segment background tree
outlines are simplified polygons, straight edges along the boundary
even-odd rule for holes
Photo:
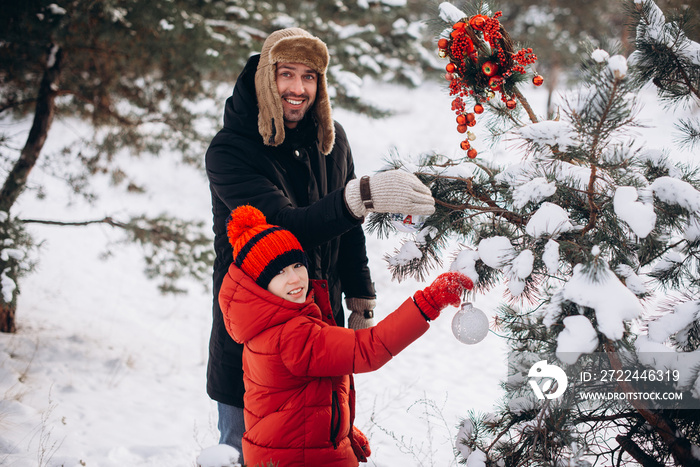
[[[615,47],[625,54],[631,53],[636,46],[629,40],[625,26],[628,18],[625,11],[625,2],[613,2],[598,0],[583,2],[574,2],[563,0],[549,0],[545,2],[529,0],[516,0],[502,3],[496,8],[504,11],[504,25],[513,37],[522,38],[544,58],[538,63],[537,70],[548,78],[544,83],[549,92],[547,111],[550,116],[556,111],[552,97],[555,91],[575,84],[578,79],[577,69],[580,57],[590,45],[603,48]],[[700,4],[697,0],[661,0],[658,5],[678,17],[683,17],[689,11],[698,11]],[[697,30],[686,24],[684,28],[691,39],[697,40]]]
[[[214,63],[208,51],[215,43],[202,16],[188,14],[186,10],[207,2],[99,2],[73,1],[62,7],[55,3],[35,1],[6,5],[0,24],[0,112],[7,123],[3,128],[2,163],[3,179],[0,203],[0,331],[14,332],[18,280],[30,267],[27,261],[32,240],[23,227],[30,220],[14,218],[11,210],[26,187],[30,173],[38,161],[55,117],[80,119],[93,128],[93,135],[57,151],[50,170],[67,180],[74,192],[93,198],[89,185],[90,176],[109,173],[115,183],[133,191],[146,190],[129,181],[128,170],[114,158],[121,151],[137,156],[144,153],[179,152],[185,161],[200,160],[205,137],[197,126],[201,116],[190,109],[209,94],[206,72]],[[202,226],[166,215],[153,218],[138,215],[124,222],[108,218],[100,221],[125,229],[128,238],[144,245],[150,273],[164,275],[163,290],[175,290],[175,281],[184,274],[204,278],[211,255]],[[26,115],[33,115],[32,123],[21,150],[16,150],[18,120]],[[38,219],[33,222],[66,223],[56,219]]]
[[[387,258],[396,277],[421,276],[441,258],[449,239],[465,244],[450,266],[469,275],[482,293],[504,282],[510,299],[499,310],[496,322],[510,349],[509,379],[503,383],[507,398],[491,414],[471,414],[461,427],[457,449],[468,465],[511,466],[592,465],[697,466],[700,430],[697,406],[700,399],[700,185],[697,168],[679,163],[663,151],[638,146],[628,134],[631,128],[641,131],[636,121],[639,88],[652,81],[670,105],[686,104],[698,109],[700,98],[697,93],[700,45],[686,37],[683,18],[668,20],[652,0],[641,0],[627,4],[634,24],[636,50],[629,58],[592,47],[583,59],[581,88],[566,95],[560,120],[543,120],[532,111],[514,81],[503,78],[489,86],[480,74],[505,71],[497,48],[504,43],[487,39],[494,27],[478,27],[477,14],[498,18],[481,2],[469,15],[446,3],[441,6],[445,55],[455,65],[451,85],[458,122],[473,120],[479,105],[490,115],[493,131],[518,136],[524,143],[516,163],[501,166],[468,152],[462,159],[430,154],[417,163],[396,160],[419,174],[435,195],[438,208],[412,239]],[[531,367],[544,358],[573,373],[636,370],[638,376],[628,381],[569,380],[570,390],[559,399],[538,399],[529,383]],[[580,400],[578,394],[596,392],[643,392],[649,390],[682,393],[684,402]],[[393,229],[392,216],[376,215],[370,220],[372,228],[386,235]],[[697,144],[697,122],[681,123],[686,144]],[[460,41],[468,27],[477,52]],[[662,381],[648,379],[649,372],[663,372]]]
[[[108,175],[117,187],[136,193],[148,191],[130,178],[127,158],[118,155],[179,154],[183,162],[198,165],[218,125],[221,105],[250,54],[260,50],[263,40],[275,29],[291,26],[303,27],[327,41],[334,63],[328,75],[335,104],[381,117],[384,111],[363,100],[358,90],[363,76],[415,86],[422,80],[422,70],[436,60],[422,47],[422,2],[407,3],[367,0],[350,8],[341,2],[280,2],[179,0],[171,2],[94,1],[74,0],[64,3],[34,0],[5,6],[0,25],[0,116],[8,123],[0,134],[0,169],[4,176],[0,208],[0,331],[15,331],[15,311],[21,276],[29,271],[36,259],[31,253],[34,241],[24,227],[29,221],[71,226],[105,223],[123,229],[126,241],[140,243],[144,248],[148,276],[159,278],[162,291],[179,292],[178,280],[187,274],[208,283],[212,256],[208,231],[201,223],[184,220],[166,212],[155,218],[138,213],[131,219],[106,218],[79,222],[57,219],[17,219],[11,210],[27,186],[28,176],[39,160],[54,118],[73,118],[88,124],[93,134],[56,151],[46,169],[67,181],[72,192],[98,203],[90,183],[96,175]],[[20,119],[33,114],[33,123],[22,144],[17,136]]]
[[[217,3],[221,18],[209,22],[213,29],[225,37],[230,46],[220,51],[227,66],[224,70],[228,77],[219,76],[221,80],[232,81],[232,70],[241,70],[251,51],[260,50],[263,41],[271,31],[284,27],[300,27],[325,40],[332,58],[328,76],[332,97],[336,105],[380,117],[386,112],[361,98],[360,87],[363,78],[370,77],[377,80],[412,86],[420,84],[424,77],[424,71],[439,66],[431,49],[426,49],[426,26],[429,10],[425,3],[414,0],[408,2],[377,0],[362,0],[350,3],[335,0],[260,2],[249,0],[229,0]]]
[[[593,44],[598,47],[605,47],[614,40],[618,43],[625,41],[622,2],[611,2],[603,0],[597,0],[586,2],[574,2],[563,0],[551,0],[544,2],[528,0],[517,0],[512,2],[503,2],[504,25],[513,37],[520,38],[537,51],[540,56],[546,58],[538,63],[537,70],[548,78],[544,83],[549,92],[547,108],[548,115],[556,112],[552,98],[555,90],[568,87],[577,80],[576,70],[580,56],[584,51],[587,44]],[[613,35],[614,31],[620,31],[618,36]]]

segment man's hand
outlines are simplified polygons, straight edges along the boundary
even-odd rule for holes
[[[368,328],[374,326],[374,313],[373,311],[376,305],[376,299],[366,299],[350,297],[346,297],[346,306],[352,312],[348,318],[348,328],[356,330]]]
[[[414,174],[398,169],[379,173],[350,181],[345,188],[345,198],[347,206],[354,216],[359,218],[363,217],[369,212],[410,214],[415,215],[429,215],[435,211],[434,200],[430,191]]]

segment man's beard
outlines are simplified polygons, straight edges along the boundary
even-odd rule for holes
[[[303,100],[307,105],[300,109],[289,109],[283,105],[284,120],[288,122],[299,122],[304,119],[309,110],[312,108],[313,102],[311,102],[309,97],[307,94],[297,95],[290,93],[286,93],[281,96],[283,101],[288,98],[292,100]]]
[[[284,121],[289,122],[300,122],[305,116],[308,109],[302,109],[296,110],[284,109]]]

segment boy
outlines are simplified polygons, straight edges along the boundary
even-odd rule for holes
[[[455,272],[442,274],[426,289],[419,291],[374,327],[360,331],[335,326],[325,281],[308,281],[307,259],[297,239],[287,230],[267,224],[264,215],[253,206],[241,206],[233,211],[226,228],[233,251],[234,261],[224,279],[219,298],[226,328],[235,341],[244,344],[243,361],[245,392],[244,398],[246,431],[243,440],[243,457],[248,465],[265,467],[269,464],[284,466],[356,466],[370,454],[366,438],[353,425],[355,396],[351,374],[373,371],[379,368],[425,332],[444,307],[459,304],[463,291],[473,288],[470,278]]]

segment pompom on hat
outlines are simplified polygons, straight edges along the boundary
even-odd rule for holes
[[[227,232],[229,241],[233,248],[233,258],[236,265],[262,288],[267,289],[270,282],[281,270],[290,265],[300,262],[308,268],[308,260],[299,242],[292,233],[278,226],[268,224],[266,218],[262,212],[253,206],[245,205],[233,210],[227,221]]]

